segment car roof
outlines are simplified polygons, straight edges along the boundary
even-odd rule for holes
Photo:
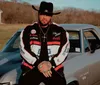
[[[84,29],[93,28],[97,29],[97,27],[93,25],[89,24],[60,24],[60,26],[61,26],[66,30],[80,30]]]
[[[99,29],[95,26],[90,24],[58,24],[61,26],[66,30],[77,30],[78,31],[84,29],[92,28]],[[17,31],[20,32],[25,28],[22,28]]]

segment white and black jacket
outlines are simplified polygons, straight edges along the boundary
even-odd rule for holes
[[[33,25],[30,25],[25,28],[21,33],[20,38],[20,52],[21,56],[24,60],[22,64],[32,69],[33,67],[38,65],[40,62],[45,61],[50,61],[52,65],[55,69],[56,70],[60,69],[62,66],[63,68],[62,64],[66,59],[67,58],[70,46],[69,41],[69,36],[68,32],[67,32],[61,27],[55,24],[54,23],[50,24],[48,28],[42,28],[44,32],[45,33],[48,29],[48,33],[46,35],[47,39],[46,37],[46,42],[43,42],[43,33],[41,31],[38,23],[34,23]],[[44,43],[44,47],[40,45],[43,45]],[[47,48],[47,52],[46,50]]]

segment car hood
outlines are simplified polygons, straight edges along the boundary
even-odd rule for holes
[[[0,68],[3,68],[1,69],[0,70],[0,76],[9,71],[17,67],[18,66],[20,66],[22,60],[20,56],[19,52],[1,52],[0,55]]]
[[[20,55],[18,51],[14,51],[16,52],[0,52],[0,66],[11,60],[16,59],[17,62],[17,59],[21,59]]]
[[[19,51],[14,51],[16,52],[0,52],[0,60],[4,58],[8,58],[8,56],[19,54]]]
[[[8,56],[12,55],[12,53],[8,52],[0,52],[0,60]]]
[[[20,67],[18,67],[14,69],[6,73],[5,72],[5,76],[4,74],[0,79],[0,83],[10,82],[12,85],[17,84],[18,84],[18,81],[22,71]]]

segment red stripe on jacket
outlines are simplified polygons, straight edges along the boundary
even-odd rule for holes
[[[32,68],[34,67],[25,62],[22,62],[23,65],[30,68],[30,69],[34,69]]]
[[[40,45],[40,42],[38,41],[30,41],[30,45],[35,44]]]
[[[34,67],[25,62],[22,62],[23,65],[31,69],[35,68]],[[56,71],[63,67],[62,63],[61,65],[60,65],[55,68],[54,67],[55,71]]]
[[[64,66],[62,64],[60,65],[53,69],[55,69],[55,71],[57,71]]]
[[[60,45],[60,42],[54,41],[50,42],[47,42],[48,45],[54,45],[52,44],[56,45]]]

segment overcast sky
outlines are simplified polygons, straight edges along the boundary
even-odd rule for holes
[[[41,1],[49,1],[54,3],[54,6],[58,8],[59,9],[60,8],[69,7],[82,8],[80,9],[90,10],[94,9],[95,10],[100,10],[100,0],[20,0],[23,2],[27,2],[31,4],[39,5]]]

